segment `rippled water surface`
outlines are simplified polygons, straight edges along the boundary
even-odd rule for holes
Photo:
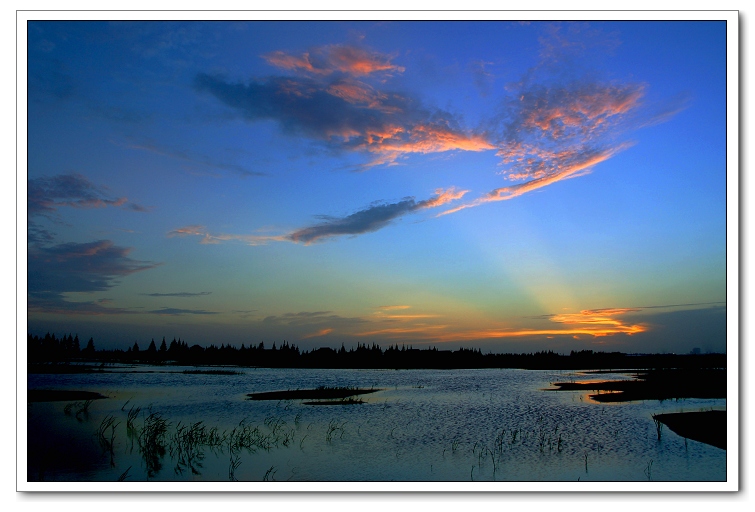
[[[241,373],[232,375],[183,374],[187,367],[112,368],[108,373],[28,376],[28,389],[63,389],[96,391],[110,398],[92,402],[87,412],[76,413],[78,407],[62,402],[28,404],[28,480],[65,481],[189,481],[268,480],[287,481],[579,481],[725,481],[726,451],[680,437],[664,428],[659,439],[651,414],[725,408],[725,400],[648,401],[619,404],[594,404],[583,391],[544,391],[553,382],[574,380],[628,378],[624,375],[587,376],[576,372],[536,371],[504,369],[460,370],[404,370],[230,369]],[[362,395],[363,405],[311,406],[298,401],[246,401],[246,393],[279,390],[313,388],[320,386],[378,387],[378,392]],[[221,435],[254,427],[270,444],[269,448],[233,449],[222,443],[182,452],[175,436],[178,427],[198,422]],[[151,411],[169,423],[168,428],[157,449],[145,454],[137,435]],[[109,416],[116,428],[106,432],[112,450],[94,434]],[[132,431],[126,429],[128,411],[141,406]]]

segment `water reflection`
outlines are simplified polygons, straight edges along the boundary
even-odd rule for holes
[[[157,373],[146,367],[134,373],[112,373],[29,376],[29,389],[64,389],[97,391],[111,398],[90,403],[86,416],[65,413],[66,403],[36,403],[29,406],[28,480],[125,481],[157,480],[248,481],[274,480],[337,481],[601,480],[608,481],[677,480],[725,480],[726,451],[666,433],[659,442],[651,414],[725,406],[725,400],[648,401],[619,404],[592,403],[582,391],[541,391],[552,382],[586,378],[573,372],[508,370],[386,371],[364,370],[241,369],[240,374],[206,373]],[[365,403],[339,406],[307,406],[299,400],[246,401],[246,394],[289,389],[311,389],[320,386],[381,388],[378,392],[362,396]],[[600,380],[614,379],[613,375],[602,374]],[[59,460],[49,460],[52,452]]]

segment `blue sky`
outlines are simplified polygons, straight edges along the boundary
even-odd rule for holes
[[[479,348],[504,352],[584,349],[647,352],[726,349],[726,26],[724,22],[537,22],[233,22],[29,22],[28,31],[28,331],[34,334],[74,332],[105,347],[127,347],[136,340],[180,337],[190,343],[294,343],[304,348],[367,343]]]

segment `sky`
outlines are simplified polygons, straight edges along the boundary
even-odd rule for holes
[[[592,350],[634,352],[726,352],[726,26],[724,22],[28,22],[27,310],[29,335],[75,333],[102,348],[126,348],[136,342],[178,338],[201,345],[293,343],[303,349],[371,344],[508,352]]]

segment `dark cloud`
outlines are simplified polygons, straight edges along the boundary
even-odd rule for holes
[[[63,206],[78,208],[97,208],[111,206],[120,206],[139,211],[148,211],[145,207],[132,203],[128,203],[126,197],[113,198],[101,187],[96,186],[81,174],[71,173],[73,174],[63,174],[50,177],[41,177],[29,180],[27,193],[28,203],[27,207],[29,216],[46,215],[52,214],[59,208]]]
[[[202,236],[202,244],[217,244],[228,241],[241,241],[251,245],[262,245],[272,242],[289,242],[309,244],[318,240],[343,235],[357,235],[375,231],[387,226],[391,221],[409,213],[414,213],[423,209],[435,208],[463,197],[469,191],[459,190],[451,187],[447,189],[436,189],[436,194],[425,200],[417,201],[411,197],[406,198],[399,202],[387,204],[381,203],[374,203],[369,207],[342,218],[337,218],[326,216],[319,216],[325,221],[314,225],[302,228],[286,234],[274,235],[213,234],[208,232],[204,226],[198,225],[185,226],[166,233],[168,237],[183,236]]]
[[[144,213],[152,211],[152,207],[145,207],[141,205],[134,203],[128,202],[130,203],[125,204],[123,208],[131,210],[133,211],[140,212]]]
[[[376,231],[388,225],[391,221],[404,215],[425,209],[438,207],[461,197],[468,191],[458,191],[452,188],[447,190],[437,189],[435,195],[426,200],[418,201],[410,197],[396,203],[384,204],[374,204],[367,208],[342,218],[325,217],[325,222],[299,229],[287,235],[286,238],[294,242],[308,244],[324,238],[346,235],[357,235]]]
[[[375,205],[342,218],[331,218],[322,223],[300,229],[288,235],[292,241],[308,244],[323,238],[344,235],[356,235],[379,230],[389,224],[392,220],[414,211],[418,208],[418,203],[413,199],[409,198],[396,203]]]
[[[27,260],[28,267],[27,278],[29,310],[53,312],[66,312],[92,314],[114,313],[125,312],[114,308],[105,308],[94,302],[74,302],[66,300],[63,293],[84,293],[104,291],[116,285],[118,279],[134,273],[156,267],[155,263],[140,261],[128,257],[131,248],[115,246],[111,240],[100,240],[88,243],[68,243],[47,247],[30,248]]]
[[[144,293],[140,295],[155,297],[192,297],[209,295],[213,292],[198,292],[194,293],[190,292],[177,292],[173,293]]]
[[[213,315],[218,314],[217,312],[202,310],[181,309],[173,308],[162,308],[162,309],[147,311],[147,313],[151,314],[172,316],[185,315]]]
[[[455,150],[479,151],[493,149],[484,135],[465,132],[454,115],[441,110],[424,108],[418,100],[392,91],[380,90],[364,82],[348,77],[275,76],[252,80],[247,83],[233,83],[221,77],[202,73],[195,77],[196,90],[209,93],[249,121],[276,120],[285,132],[304,136],[322,142],[335,149],[364,152],[373,156],[369,165],[394,163],[397,158],[412,153],[431,153]]]

